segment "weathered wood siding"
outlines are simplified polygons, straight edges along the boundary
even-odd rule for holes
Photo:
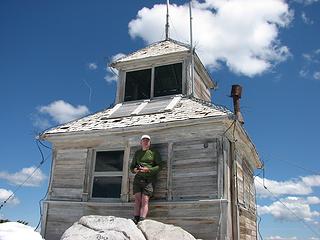
[[[208,89],[204,82],[201,78],[197,71],[195,71],[194,74],[194,91],[195,97],[206,101],[211,101],[211,98],[210,89]]]
[[[163,200],[167,199],[167,171],[168,151],[168,144],[153,144],[152,147],[158,150],[161,156],[161,158],[163,162],[163,168],[158,175],[158,180],[155,187],[154,195],[151,199],[159,200]],[[129,197],[130,201],[134,201],[133,188],[133,183],[134,175],[130,171],[129,176]],[[135,151],[139,149],[141,147],[135,146],[137,147],[132,147],[130,150],[130,155],[129,157],[130,161],[130,165],[133,158]]]
[[[149,217],[167,223],[172,223],[182,227],[197,237],[205,240],[218,239],[230,239],[232,222],[230,211],[230,192],[229,171],[231,158],[228,140],[217,134],[221,129],[220,125],[201,125],[194,127],[177,127],[169,129],[154,131],[152,135],[153,145],[160,153],[164,162],[164,167],[160,173],[158,183],[155,189],[155,195],[151,202]],[[69,142],[65,144],[55,145],[53,172],[50,193],[45,207],[46,211],[44,228],[46,240],[57,240],[65,230],[82,216],[91,214],[108,215],[131,218],[133,209],[133,202],[132,188],[133,174],[129,173],[128,177],[123,177],[123,196],[115,202],[108,202],[101,199],[97,200],[90,197],[91,191],[92,172],[94,160],[94,152],[100,150],[125,149],[124,165],[130,163],[134,153],[140,146],[137,145],[139,141],[136,132],[126,136],[105,138],[100,136],[92,141],[85,140],[75,143]],[[241,205],[239,216],[241,239],[256,239],[255,204],[252,171],[242,153],[236,153],[236,159],[237,165],[236,184],[239,193],[238,200]],[[124,172],[128,172],[128,168],[124,168]],[[220,198],[225,202],[220,204]],[[92,143],[86,148],[87,143]]]
[[[56,150],[53,167],[54,171],[52,177],[51,191],[49,194],[49,199],[54,200],[54,199],[69,200],[74,200],[81,201],[82,197],[84,180],[87,155],[87,149],[64,149],[62,150]]]
[[[226,202],[221,203],[218,199],[211,201],[201,201],[159,202],[150,202],[150,218],[166,223],[176,225],[182,227],[196,237],[205,240],[215,240],[219,229],[219,221],[221,208],[225,206]],[[106,216],[110,215],[119,217],[130,218],[132,217],[133,203],[101,203],[87,202],[83,203],[79,202],[49,202],[44,203],[47,204],[48,214],[46,228],[44,236],[46,240],[59,240],[64,231],[68,228],[82,216],[87,215],[102,215]]]
[[[175,200],[182,199],[198,199],[217,198],[218,189],[217,188],[217,144],[216,140],[199,140],[195,141],[187,141],[175,143],[173,145],[172,170],[172,195]]]
[[[245,157],[243,157],[239,154],[236,154],[237,166],[237,181],[238,193],[239,213],[240,221],[239,219],[240,227],[240,239],[249,240],[257,240],[256,214],[255,190],[254,186],[253,171],[249,166]]]
[[[170,168],[168,173],[168,144],[157,144],[152,146],[158,150],[164,162],[162,171],[159,174],[153,199],[160,200],[168,199],[180,200],[217,198],[218,191],[217,186],[217,139],[212,139],[210,140],[201,140],[178,142],[172,144],[172,149],[170,149]],[[130,173],[129,177],[130,201],[134,201],[134,197],[132,193],[132,186],[134,175]],[[132,147],[130,153],[130,159],[132,160],[134,153],[139,147]]]

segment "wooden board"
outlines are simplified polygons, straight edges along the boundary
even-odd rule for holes
[[[182,227],[196,237],[205,240],[215,240],[217,234],[220,215],[220,209],[221,205],[219,201],[205,201],[167,202],[150,201],[150,209],[148,218]],[[47,201],[48,208],[47,225],[44,238],[47,240],[59,240],[64,231],[81,218],[80,216],[89,215],[115,216],[120,217],[131,218],[133,210],[133,203],[102,203],[84,202],[86,203]]]
[[[173,144],[172,165],[172,193],[173,199],[198,199],[217,198],[217,147],[216,140],[213,139],[209,140],[196,140],[181,142],[177,142]]]
[[[52,176],[52,180],[51,189],[49,196],[50,199],[66,199],[81,200],[82,198],[83,189],[88,149],[64,149],[62,150],[57,150],[55,155],[54,164],[54,172]]]

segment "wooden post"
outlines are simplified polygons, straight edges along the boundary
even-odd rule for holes
[[[236,162],[235,147],[235,143],[231,142],[230,145],[231,162],[230,167],[231,172],[230,176],[231,188],[231,204],[232,222],[232,226],[233,240],[237,240],[240,239],[239,224],[239,212],[237,200],[238,193],[236,183],[236,177],[237,179],[236,172]]]
[[[224,167],[223,150],[223,140],[217,138],[216,141],[217,156],[218,156],[217,166],[218,172],[217,170],[218,177],[217,175],[218,179],[217,181],[218,187],[218,198],[223,198],[224,188],[223,180],[224,176]]]
[[[48,207],[48,203],[44,201],[42,204],[43,204],[42,207],[42,211],[41,226],[41,235],[44,239],[46,233],[46,229],[47,217]]]
[[[86,160],[85,169],[84,181],[83,186],[82,201],[88,201],[89,195],[90,188],[89,190],[90,182],[90,167],[92,160],[92,155],[93,151],[90,147],[87,152],[87,156]]]
[[[128,202],[129,200],[129,163],[130,149],[130,145],[128,140],[125,147],[125,148],[123,160],[123,176],[122,183],[121,200],[124,202]]]
[[[170,142],[168,144],[168,151],[167,168],[167,200],[171,201],[172,199],[172,162],[173,148],[173,144],[174,143]]]

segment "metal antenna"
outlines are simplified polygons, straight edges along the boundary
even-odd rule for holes
[[[192,31],[192,0],[190,0],[189,2],[189,6],[190,22],[190,47],[192,51],[193,49],[193,41],[192,34],[193,36]]]
[[[169,40],[169,0],[167,0],[167,10],[166,21],[165,30],[166,36],[166,40]]]
[[[193,97],[194,93],[194,62],[194,52],[192,35],[192,0],[189,1],[189,6],[190,22],[190,45],[191,61],[191,92],[192,90],[191,94]]]

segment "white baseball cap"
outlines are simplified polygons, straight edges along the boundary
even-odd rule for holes
[[[150,139],[152,138],[148,135],[142,135],[141,138],[141,140],[146,139],[152,140]]]

